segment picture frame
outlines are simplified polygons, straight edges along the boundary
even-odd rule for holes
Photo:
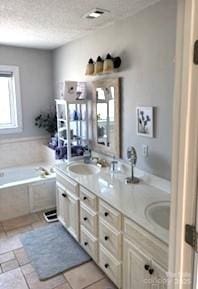
[[[150,106],[139,106],[137,107],[136,108],[136,132],[138,136],[142,136],[152,138],[154,137],[153,118],[154,111],[154,107]]]

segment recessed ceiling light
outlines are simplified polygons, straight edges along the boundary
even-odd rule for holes
[[[84,18],[91,19],[95,19],[101,16],[107,12],[108,14],[110,11],[104,9],[96,8],[94,9],[85,15]]]

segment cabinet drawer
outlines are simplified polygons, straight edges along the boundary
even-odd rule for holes
[[[56,180],[61,184],[67,189],[71,192],[75,194],[75,196],[79,197],[79,190],[78,186],[79,187],[77,183],[71,179],[64,175],[63,175],[59,172],[57,172],[56,175]]]
[[[121,286],[121,263],[116,260],[102,245],[100,245],[99,252],[99,264],[102,269],[107,275],[115,284],[119,289]]]
[[[82,226],[81,227],[81,244],[82,246],[93,259],[97,262],[98,260],[98,242],[97,238],[96,238],[91,234]]]
[[[118,211],[114,209],[110,206],[104,202],[100,200],[99,205],[99,211],[101,218],[102,218],[111,225],[114,226],[117,230],[121,230],[121,215]]]
[[[86,189],[82,187],[80,187],[80,199],[83,203],[94,211],[97,211],[97,197]]]
[[[158,239],[140,227],[130,220],[126,218],[124,218],[124,233],[130,241],[134,243],[137,247],[138,248],[144,252],[149,256],[156,261],[166,269],[167,269],[168,263],[168,245]]]
[[[114,256],[119,260],[121,259],[121,240],[122,240],[121,236],[121,232],[118,231],[109,226],[108,224],[103,222],[101,218],[100,217],[99,224],[99,235],[100,243],[102,243],[104,247],[110,251],[113,255]]]
[[[81,203],[80,206],[80,220],[81,224],[87,228],[94,236],[97,236],[97,214],[85,206]]]

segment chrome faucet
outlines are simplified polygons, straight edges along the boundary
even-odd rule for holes
[[[113,160],[111,162],[111,172],[114,173],[117,171],[117,167],[118,161],[117,161],[115,156],[113,156]]]
[[[88,146],[85,150],[83,155],[84,163],[88,163],[87,164],[91,162],[91,150]]]
[[[135,148],[133,146],[129,146],[131,147],[128,147],[127,152],[127,158],[131,165],[131,177],[127,177],[125,180],[126,183],[128,184],[132,183],[130,184],[135,184],[139,183],[139,179],[134,176],[134,166],[136,165],[137,161],[137,154]]]

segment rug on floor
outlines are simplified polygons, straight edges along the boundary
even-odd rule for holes
[[[31,231],[21,235],[21,241],[27,254],[29,257],[32,264],[39,276],[39,280],[45,280],[72,268],[89,261],[91,259],[88,255],[75,240],[66,230],[60,223],[56,223]]]

